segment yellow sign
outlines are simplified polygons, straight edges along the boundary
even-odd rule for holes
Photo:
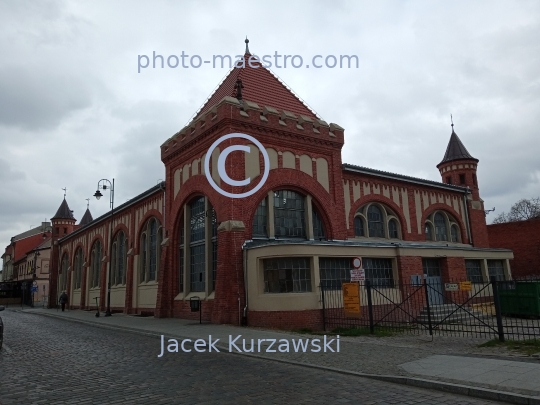
[[[361,313],[360,306],[360,302],[359,283],[355,282],[351,283],[343,283],[342,287],[343,297],[343,304],[345,316],[352,317],[359,317]]]
[[[471,291],[472,289],[472,282],[468,281],[463,281],[459,283],[459,289],[462,291]]]

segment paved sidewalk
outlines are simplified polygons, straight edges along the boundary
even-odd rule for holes
[[[409,336],[399,335],[391,337],[340,337],[340,353],[268,353],[262,352],[253,354],[277,360],[302,363],[309,365],[353,372],[384,376],[390,376],[426,379],[439,382],[458,384],[465,386],[495,390],[515,394],[534,396],[540,405],[540,360],[531,358],[513,357],[510,353],[506,354],[499,349],[478,348],[478,344],[486,340],[436,336],[433,340],[425,336]],[[161,318],[130,316],[117,313],[110,317],[94,317],[95,312],[75,310],[63,312],[53,309],[24,309],[24,312],[59,317],[69,320],[86,322],[104,327],[127,329],[156,336],[155,356],[160,353],[161,343],[160,335],[164,335],[165,339],[172,338],[207,339],[210,334],[213,340],[219,337],[220,341],[216,346],[222,351],[227,351],[229,347],[229,336],[242,335],[247,341],[254,339],[281,339],[316,338],[320,336],[298,334],[289,332],[204,323],[200,325],[198,321],[173,318]]]

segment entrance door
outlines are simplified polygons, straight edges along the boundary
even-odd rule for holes
[[[423,266],[424,276],[428,285],[428,297],[430,305],[436,305],[444,303],[444,297],[441,274],[440,269],[440,264],[438,259],[423,259]]]

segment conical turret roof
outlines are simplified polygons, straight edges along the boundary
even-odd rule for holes
[[[93,221],[93,218],[89,210],[89,208],[88,207],[80,221],[79,226],[81,226],[81,227],[86,225]]]
[[[467,150],[452,128],[452,132],[443,160],[439,164],[451,161],[465,159],[472,159],[478,161],[478,159],[474,158]]]
[[[65,199],[65,197],[56,213],[51,219],[68,219],[75,220],[73,213],[70,209]]]

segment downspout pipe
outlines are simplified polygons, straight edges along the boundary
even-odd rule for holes
[[[473,241],[471,232],[470,221],[471,221],[468,208],[468,196],[472,194],[469,188],[467,188],[467,194],[464,195],[464,207],[467,220],[466,223],[468,238],[471,245],[473,245]]]
[[[247,321],[248,299],[248,281],[247,260],[247,251],[246,246],[248,242],[251,242],[248,240],[243,243],[242,247],[243,255],[244,279],[245,289],[245,305],[243,311],[243,316],[242,323],[247,326]]]

